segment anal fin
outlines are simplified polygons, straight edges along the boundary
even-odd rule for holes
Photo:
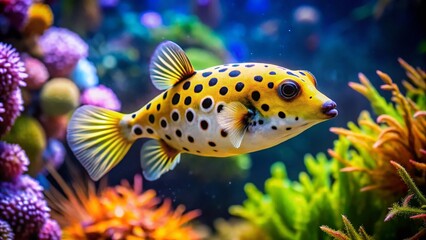
[[[173,148],[163,141],[161,140],[148,140],[143,146],[141,150],[141,164],[143,169],[143,174],[146,179],[152,181],[158,179],[161,175],[170,170],[173,170],[176,165],[180,160],[180,151]]]
[[[253,112],[243,104],[240,102],[231,102],[223,107],[222,111],[218,114],[217,119],[219,124],[223,129],[229,133],[229,137],[231,142],[235,148],[239,148],[243,140],[245,134],[248,128],[248,125],[252,116],[253,116]]]

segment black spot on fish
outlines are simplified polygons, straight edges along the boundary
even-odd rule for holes
[[[219,69],[218,72],[224,72],[228,69],[226,68],[221,68],[223,69]]]
[[[238,64],[234,64],[230,66],[234,67],[238,67],[240,65]]]
[[[177,105],[179,102],[180,98],[180,94],[179,93],[175,93],[172,99],[172,103],[173,105]]]
[[[221,67],[220,66],[217,66],[213,69],[217,69]]]
[[[153,134],[155,132],[150,128],[148,128],[146,129],[149,134]]]
[[[277,130],[277,127],[276,126],[272,126],[271,129],[276,130]]]
[[[197,153],[202,153],[198,150],[196,150]]]
[[[130,117],[135,118],[136,116],[136,114],[132,114],[132,116]]]
[[[297,77],[299,77],[297,75],[290,71],[287,71],[287,74],[290,75]]]
[[[255,75],[254,80],[258,82],[262,82],[263,78],[262,76],[256,76]]]
[[[194,142],[194,138],[192,136],[188,136],[187,138],[189,142],[193,143]]]
[[[209,86],[215,86],[217,84],[218,80],[217,78],[211,78],[209,81]]]
[[[207,130],[208,128],[208,122],[205,120],[203,120],[200,122],[200,126],[203,130]]]
[[[211,75],[213,73],[211,72],[203,72],[202,75],[203,77],[207,77]]]
[[[279,117],[283,119],[287,116],[286,115],[284,112],[280,111],[278,114]]]
[[[141,128],[139,127],[135,127],[133,131],[134,131],[134,134],[139,135],[141,135],[143,132]]]
[[[308,97],[311,99],[312,99],[312,96]]]
[[[296,116],[295,119],[295,121],[298,121],[299,119],[300,118]]]
[[[249,64],[245,65],[245,67],[249,68],[254,66],[254,64]]]
[[[251,95],[253,100],[256,101],[258,101],[260,98],[260,93],[257,91],[253,91]]]
[[[187,122],[192,122],[194,118],[194,113],[190,110],[186,112],[186,119],[189,121]]]
[[[160,122],[160,124],[162,128],[166,128],[167,127],[167,123],[165,119],[162,119]]]
[[[223,128],[220,133],[222,137],[227,137],[228,134]]]
[[[150,114],[149,117],[149,122],[153,124],[155,121],[155,116],[152,114]]]
[[[182,133],[178,128],[175,132],[175,133],[177,137],[181,137],[182,135]]]
[[[158,112],[161,108],[161,104],[157,104],[157,107],[156,108]]]
[[[189,152],[189,149],[185,147],[182,148],[182,149]]]
[[[213,142],[211,141],[208,142],[209,146],[214,147],[217,145]]]
[[[146,107],[147,110],[149,110],[151,106],[151,103],[148,103]]]
[[[287,127],[286,130],[291,130],[292,128],[291,127]]]
[[[207,109],[208,109],[212,106],[213,102],[211,98],[209,97],[207,98],[205,98],[202,102],[201,104],[202,108]]]
[[[269,72],[270,75],[276,75],[276,72],[274,71]]]
[[[203,88],[202,84],[197,84],[194,88],[194,92],[197,93],[201,92]]]
[[[267,86],[268,86],[268,88],[272,89],[274,87],[274,83],[273,82],[269,82]]]
[[[217,107],[217,112],[220,113],[223,109],[224,105],[223,104],[219,104]]]
[[[305,73],[304,73],[301,71],[299,71],[299,75],[300,74],[304,76],[306,76]]]
[[[267,104],[262,104],[261,107],[264,111],[268,111],[269,109],[269,105]]]
[[[171,137],[170,136],[166,134],[165,137],[169,140],[171,140]]]
[[[189,88],[191,84],[191,82],[190,81],[186,81],[183,85],[183,90],[185,90],[189,89]]]
[[[168,91],[166,91],[163,95],[163,99],[164,101],[167,97]]]
[[[230,72],[229,75],[231,77],[235,77],[239,76],[241,72],[237,70],[234,70]]]
[[[179,113],[175,111],[171,113],[173,114],[171,116],[173,121],[178,121],[179,119]]]
[[[228,88],[224,86],[225,87],[222,87],[219,91],[220,94],[224,96],[225,95],[227,94],[228,90]]]
[[[186,105],[190,105],[192,101],[192,98],[189,96],[187,96],[184,101],[185,106]]]
[[[235,90],[238,92],[242,91],[243,87],[244,89],[244,84],[242,82],[238,82],[235,86]]]
[[[264,65],[264,67],[270,67],[268,65]]]
[[[258,121],[259,125],[263,125],[264,123],[265,122],[261,119]]]

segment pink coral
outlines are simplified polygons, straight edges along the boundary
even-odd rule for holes
[[[15,144],[8,144],[4,142],[0,142],[0,169],[2,170],[0,173],[0,180],[7,181],[11,181],[16,179],[20,175],[24,172],[27,171],[27,167],[29,163],[28,158],[25,153],[19,145]]]
[[[4,7],[4,14],[7,18],[11,26],[16,29],[19,30],[22,28],[28,17],[28,10],[32,2],[31,0],[15,0],[11,1],[2,1],[8,3],[3,3]]]
[[[61,238],[61,231],[60,227],[56,221],[51,219],[47,219],[43,226],[38,234],[38,239],[41,240],[60,240]]]
[[[13,240],[14,238],[14,234],[10,226],[7,222],[0,219],[0,239],[5,240]]]
[[[68,77],[71,73],[80,59],[87,57],[88,53],[88,47],[86,43],[75,33],[63,28],[51,27],[40,37],[39,44],[41,47],[44,55],[43,60],[49,72],[51,77]]]
[[[116,95],[111,89],[103,85],[98,85],[100,86],[93,87],[85,90],[82,94],[80,98],[81,103],[84,105],[92,105],[101,107],[117,111],[119,111],[121,107],[121,104]]]
[[[28,74],[28,78],[26,79],[27,87],[28,89],[35,90],[40,89],[43,84],[48,80],[49,76],[48,70],[47,69],[45,65],[39,60],[35,58],[30,57],[26,57],[24,60],[24,64],[26,69],[26,73]]]
[[[27,76],[24,65],[15,49],[9,44],[0,43],[0,97],[8,94],[15,90],[20,86],[26,86],[24,80]]]
[[[19,88],[15,90],[8,94],[4,94],[0,95],[0,104],[2,107],[0,106],[0,136],[1,136],[10,130],[17,117],[19,116],[21,111],[23,111],[23,103],[21,91]]]

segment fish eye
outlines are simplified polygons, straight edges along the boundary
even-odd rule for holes
[[[290,100],[296,97],[300,91],[300,87],[299,86],[295,81],[291,80],[286,80],[280,85],[279,90],[279,94],[286,100]]]

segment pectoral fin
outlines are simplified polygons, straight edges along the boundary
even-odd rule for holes
[[[222,111],[218,114],[217,119],[220,126],[227,132],[231,142],[236,149],[240,147],[245,134],[248,128],[249,122],[252,116],[253,116],[253,112],[243,104],[240,102],[231,102],[223,107]]]
[[[176,165],[180,160],[180,151],[173,148],[163,141],[161,140],[148,140],[143,146],[141,152],[141,163],[143,170],[144,168],[143,174],[147,180],[152,181],[158,179],[161,175],[170,170],[173,170]]]

